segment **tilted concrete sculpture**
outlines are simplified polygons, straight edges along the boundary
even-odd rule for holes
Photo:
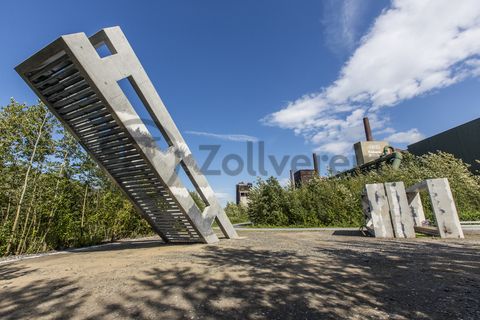
[[[447,179],[442,179],[428,179],[406,189],[405,188],[403,182],[396,182],[381,184],[367,184],[362,195],[362,204],[366,222],[366,227],[370,234],[376,237],[387,238],[391,237],[402,238],[415,238],[415,231],[419,232],[438,235],[442,238],[464,238],[464,236],[451,190]],[[425,216],[420,195],[421,190],[427,190],[429,194],[436,223],[436,232],[431,233],[433,228],[423,226],[425,220]]]
[[[41,99],[53,114],[57,117],[97,163],[117,184],[155,231],[167,242],[199,242],[210,243],[219,241],[211,226],[215,219],[226,238],[236,238],[237,234],[207,181],[200,171],[189,149],[158,94],[120,28],[105,28],[89,38],[83,33],[62,36],[18,66],[16,70]],[[127,78],[168,144],[167,148],[161,149],[117,82]],[[207,207],[201,212],[176,172],[177,165],[182,167]],[[102,58],[95,49],[105,44],[112,54]]]
[[[400,238],[415,238],[414,222],[409,208],[404,183],[402,182],[392,182],[384,184],[387,197],[390,209],[390,214],[394,231],[395,237]]]
[[[437,179],[428,179],[406,189],[408,195],[410,200],[409,204],[412,214],[416,220],[425,220],[423,208],[420,196],[420,191],[427,190],[431,201],[432,207],[436,222],[437,230],[441,238],[464,238],[464,234],[459,219],[455,203],[448,180],[445,178],[441,178]]]
[[[365,190],[362,196],[362,206],[365,217],[367,230],[376,237],[381,238],[392,238],[395,236],[390,215],[390,209],[388,199],[386,195],[385,189],[383,184],[380,183],[376,184],[368,184],[365,186]]]

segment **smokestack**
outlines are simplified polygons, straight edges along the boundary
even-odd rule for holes
[[[372,134],[368,117],[364,117],[363,120],[364,128],[367,142],[368,141],[372,141],[374,140]]]
[[[292,188],[295,189],[294,175],[292,170],[290,170],[290,179]]]
[[[316,153],[313,153],[313,164],[316,177],[317,176],[319,175],[318,159]]]

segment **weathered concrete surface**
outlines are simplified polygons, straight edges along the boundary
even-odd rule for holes
[[[454,199],[447,179],[443,178],[444,179],[432,179],[426,180],[433,211],[434,211],[436,221],[438,229],[442,238],[465,238],[460,223]]]
[[[427,220],[426,219],[420,194],[417,190],[413,192],[407,192],[407,199],[410,209],[410,211],[414,221],[414,226],[421,227],[423,222]]]
[[[391,183],[384,183],[386,195],[389,203],[390,210],[390,214],[395,235],[395,237],[400,238],[415,238],[414,221],[410,209],[405,191],[405,187],[403,182],[389,182]]]
[[[334,235],[330,232],[240,232],[247,238],[241,241],[229,240],[212,245],[168,246],[155,239],[130,242],[79,252],[22,261],[0,266],[0,319],[36,318],[89,319],[306,319],[480,319],[480,236],[467,236],[466,240],[421,239],[380,239],[356,237],[354,232],[343,231]]]
[[[391,220],[389,204],[383,184],[379,183],[380,184],[366,184],[364,194],[362,197],[363,212],[367,218],[366,227],[376,238],[392,238],[395,236]]]
[[[362,141],[354,144],[354,149],[356,157],[357,166],[359,166],[374,160],[378,159],[383,153],[384,147],[388,146],[388,142],[384,141]]]
[[[444,178],[440,178],[438,179],[428,179],[412,186],[406,189],[406,191],[409,196],[410,206],[412,214],[415,220],[415,225],[418,226],[422,219],[425,219],[421,200],[419,192],[423,190],[428,190],[429,196],[432,204],[432,208],[434,213],[437,227],[439,233],[442,238],[464,238],[464,234],[460,222],[454,199],[449,184],[448,179]]]

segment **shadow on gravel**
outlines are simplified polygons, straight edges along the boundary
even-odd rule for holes
[[[351,277],[339,277],[342,284],[342,292],[347,300],[353,298],[353,304],[362,304],[372,300],[375,308],[382,311],[391,318],[408,319],[480,319],[480,257],[479,246],[464,244],[441,242],[436,243],[415,241],[410,242],[400,241],[386,241],[376,240],[367,242],[361,242],[335,241],[344,248],[338,249],[318,248],[319,252],[328,255],[333,261],[337,261],[347,270],[357,269],[364,285],[360,291]]]
[[[45,317],[63,319],[68,319],[74,316],[77,309],[83,302],[83,297],[77,297],[73,298],[74,293],[78,290],[74,282],[67,279],[48,280],[44,280],[33,282],[23,285],[16,284],[20,277],[36,271],[35,269],[21,268],[14,265],[2,265],[0,271],[0,279],[5,281],[0,288],[0,319],[24,319],[28,318],[35,319]],[[10,281],[14,286],[6,286]]]
[[[277,250],[273,251],[245,248],[224,248],[212,246],[195,255],[193,267],[177,266],[157,267],[141,274],[135,280],[135,289],[119,297],[117,303],[107,304],[102,312],[91,319],[108,315],[126,318],[159,318],[256,319],[260,318],[277,319],[337,319],[341,318],[446,319],[460,318],[477,320],[480,316],[480,263],[477,247],[458,248],[452,244],[388,242],[389,241],[357,243],[333,240],[335,248],[308,248],[304,251]]]
[[[143,249],[157,247],[162,247],[171,246],[175,244],[168,244],[164,242],[160,239],[154,239],[152,240],[125,240],[117,242],[104,244],[96,246],[79,248],[69,250],[70,252],[75,253],[91,252],[110,251],[122,250],[131,249]]]
[[[26,268],[22,268],[15,265],[13,263],[11,264],[0,265],[0,281],[2,280],[6,281],[7,280],[12,280],[19,277],[26,275],[32,272],[36,271],[36,269]]]
[[[332,234],[332,235],[337,236],[344,236],[361,237],[365,237],[365,235],[362,231],[358,230],[335,230]]]

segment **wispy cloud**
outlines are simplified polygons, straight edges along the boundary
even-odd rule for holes
[[[423,139],[425,137],[416,129],[410,129],[410,130],[402,132],[396,132],[385,138],[388,141],[392,143],[411,144],[419,141]]]
[[[389,123],[385,108],[414,97],[449,86],[467,78],[480,76],[480,0],[432,0],[428,1],[408,0],[394,0],[391,6],[377,18],[368,34],[362,38],[362,42],[342,69],[336,81],[316,93],[307,94],[289,103],[280,110],[265,117],[262,121],[268,125],[291,129],[315,145],[318,152],[345,153],[352,149],[350,144],[362,137],[362,116],[369,116],[375,131],[388,127]],[[392,142],[406,140],[407,134],[394,132],[389,128]],[[416,128],[408,131],[410,137],[418,138],[420,134]]]
[[[351,52],[359,39],[359,27],[369,2],[364,0],[329,0],[323,2],[323,12],[322,24],[326,41],[326,44],[334,53],[343,55],[345,51]]]
[[[215,192],[215,196],[220,199],[224,199],[228,200],[232,199],[232,197],[229,193],[225,192]]]
[[[215,195],[218,200],[222,206],[224,206],[229,202],[233,202],[234,200],[234,196],[227,192],[215,192]]]
[[[213,138],[230,141],[241,142],[248,142],[246,141],[254,142],[258,142],[258,138],[257,137],[241,134],[219,134],[206,132],[194,131],[186,131],[187,134],[190,134],[199,136],[203,136]]]

